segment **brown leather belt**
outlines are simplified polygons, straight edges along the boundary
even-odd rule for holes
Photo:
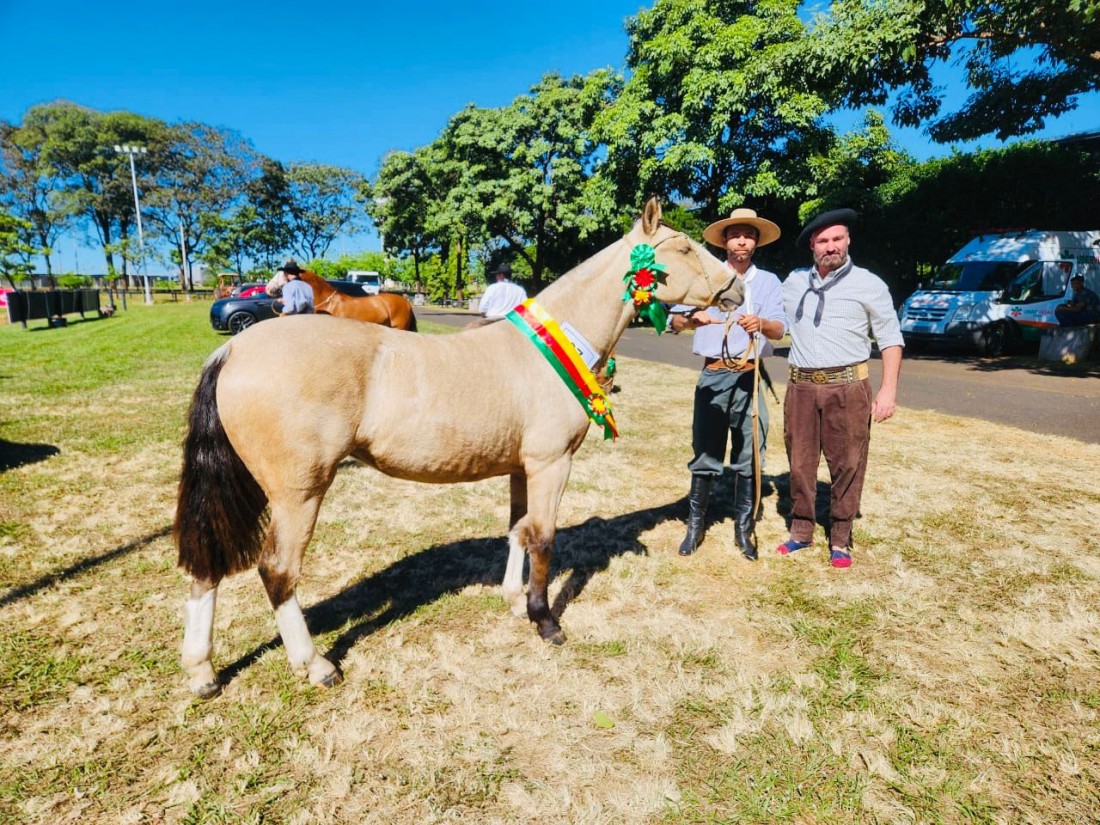
[[[711,371],[719,371],[726,370],[734,372],[745,372],[750,371],[755,368],[755,360],[732,359],[727,361],[721,358],[706,358],[704,368]]]
[[[868,378],[870,374],[867,361],[845,366],[814,369],[801,368],[793,366],[789,366],[789,381],[797,383],[806,382],[817,384],[844,383],[854,383]]]

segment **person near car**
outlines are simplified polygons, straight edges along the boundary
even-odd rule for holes
[[[287,278],[282,290],[282,315],[309,314],[314,312],[314,297],[312,288],[300,279],[301,270],[295,260],[291,259],[283,265],[282,270]]]
[[[1055,315],[1060,326],[1065,327],[1082,326],[1100,323],[1100,297],[1092,290],[1085,287],[1083,274],[1076,274],[1071,278],[1070,283],[1072,293],[1069,299],[1055,308]]]
[[[734,541],[744,558],[756,560],[756,487],[753,428],[757,426],[758,461],[762,463],[766,452],[768,417],[764,396],[753,391],[759,386],[754,373],[762,357],[766,339],[779,340],[786,332],[780,281],[775,274],[756,267],[752,260],[755,250],[780,238],[779,226],[748,208],[734,209],[728,218],[713,223],[703,231],[703,239],[726,252],[726,265],[744,285],[745,299],[741,307],[727,313],[716,308],[698,309],[684,305],[672,306],[669,324],[674,333],[694,329],[692,349],[705,360],[695,388],[692,433],[693,459],[687,464],[691,475],[687,532],[679,548],[679,555],[692,555],[702,541],[707,507],[713,482],[723,474],[728,433],[731,442],[730,465],[733,472]],[[754,396],[758,396],[756,422],[752,410]]]
[[[839,569],[851,566],[852,524],[858,513],[867,464],[871,421],[882,422],[894,415],[904,342],[888,286],[878,276],[854,264],[849,255],[850,227],[857,217],[851,208],[824,212],[806,223],[795,246],[812,250],[813,267],[794,270],[783,284],[783,300],[790,331],[789,375],[784,406],[784,436],[790,467],[791,524],[789,540],[775,548],[783,555],[811,546],[814,531],[817,474],[823,452],[830,472],[830,563]],[[872,347],[872,335],[881,353],[882,377],[878,393],[873,396],[867,367]]]
[[[527,299],[527,293],[523,287],[511,280],[512,269],[508,263],[502,263],[490,273],[496,278],[495,282],[489,285],[479,300],[478,308],[481,315],[486,318],[497,318],[502,317]]]

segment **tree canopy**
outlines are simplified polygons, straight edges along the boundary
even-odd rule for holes
[[[1093,195],[1095,153],[1046,147],[957,156],[921,164],[897,147],[886,123],[923,126],[934,140],[1027,135],[1076,105],[1080,94],[1100,90],[1100,0],[1038,0],[836,0],[810,19],[801,0],[657,0],[627,20],[626,77],[609,68],[567,78],[551,71],[507,105],[488,109],[471,104],[452,115],[434,141],[385,154],[373,181],[355,169],[266,158],[237,132],[193,122],[167,123],[130,112],[101,112],[63,100],[30,108],[18,124],[0,122],[0,206],[13,219],[11,255],[47,256],[63,232],[93,231],[111,274],[119,253],[127,275],[141,263],[129,160],[115,144],[141,145],[134,167],[147,243],[154,254],[183,266],[194,257],[215,268],[271,270],[287,252],[316,263],[328,255],[336,239],[374,223],[382,239],[388,268],[438,294],[458,295],[488,267],[505,260],[536,290],[621,233],[651,193],[664,197],[669,219],[695,229],[741,205],[758,209],[790,233],[816,211],[842,205],[857,208],[883,240],[861,244],[883,268],[906,278],[925,252],[911,244],[915,225],[935,224],[945,245],[961,224],[1022,225],[1040,213],[1066,223],[1066,203]],[[1063,183],[1058,193],[1010,190],[1026,163]],[[938,72],[957,65],[971,94],[961,105],[948,108]],[[788,243],[762,249],[761,261],[779,270],[802,261]],[[863,121],[848,134],[838,134],[829,115],[855,107]],[[951,208],[932,204],[936,192]]]
[[[993,134],[1001,140],[1038,131],[1048,120],[1076,107],[1076,96],[1100,89],[1100,0],[834,0],[827,13],[818,17],[801,51],[807,78],[836,105],[881,105],[895,94],[894,117],[898,125],[927,125],[931,138],[942,143]],[[935,81],[935,69],[953,65],[959,65],[970,97],[955,111],[944,111],[945,89]]]

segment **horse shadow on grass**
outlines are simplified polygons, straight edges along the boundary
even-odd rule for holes
[[[436,545],[404,558],[303,611],[313,637],[341,630],[326,655],[338,668],[356,643],[391,623],[408,616],[447,595],[459,592],[471,585],[499,587],[505,571],[508,552],[506,539],[496,537],[469,539]],[[581,594],[594,575],[607,569],[613,558],[630,553],[644,555],[650,550],[638,537],[667,520],[682,520],[687,512],[686,498],[610,518],[595,517],[557,531],[551,571],[551,583],[565,577],[550,609],[559,621],[569,604]],[[269,650],[281,644],[277,637],[256,647],[222,670],[219,677],[224,686]]]
[[[20,443],[0,439],[0,473],[25,465],[42,461],[60,453],[60,449],[56,446],[48,444]]]
[[[171,534],[172,528],[167,526],[114,548],[100,555],[83,559],[76,563],[42,576],[31,582],[14,587],[0,597],[0,608],[29,597],[45,589],[98,568],[119,559]]]

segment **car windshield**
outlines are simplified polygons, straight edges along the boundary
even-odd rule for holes
[[[1027,261],[1019,262],[997,261],[968,261],[943,264],[928,287],[936,290],[964,292],[968,291],[995,291],[1004,289],[1020,271],[1031,263]]]

